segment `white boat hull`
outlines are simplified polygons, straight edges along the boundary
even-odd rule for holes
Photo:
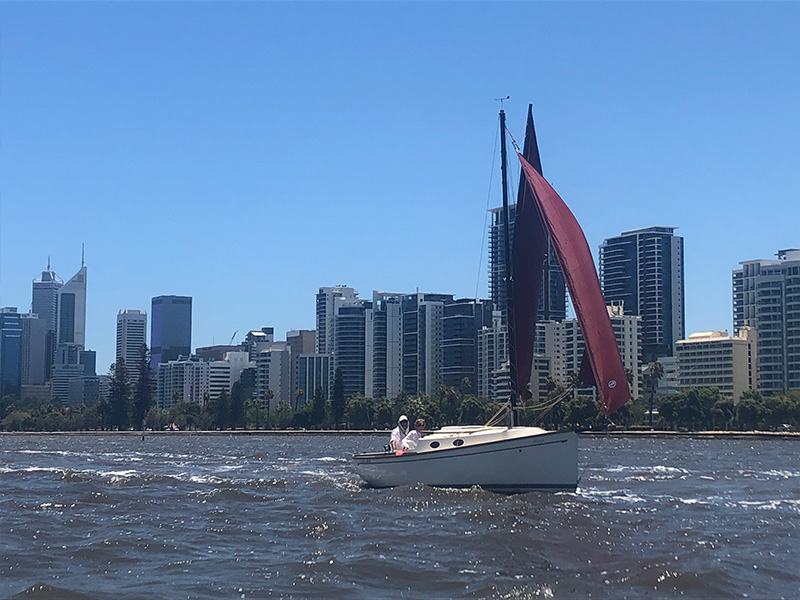
[[[447,428],[421,439],[417,450],[399,455],[392,453],[359,454],[355,456],[356,470],[369,486],[379,488],[418,484],[443,487],[466,487],[479,486],[488,490],[507,493],[534,491],[574,491],[577,487],[577,436],[575,432],[552,432],[533,427],[499,428],[476,428]]]

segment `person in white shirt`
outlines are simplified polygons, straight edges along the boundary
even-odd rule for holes
[[[423,432],[425,427],[425,420],[420,418],[415,421],[415,429],[408,433],[408,435],[402,440],[402,450],[414,451],[417,447],[419,439],[423,436]]]
[[[408,432],[409,424],[408,416],[401,415],[398,421],[398,426],[391,432],[390,443],[391,452],[399,451],[401,449],[402,441]]]

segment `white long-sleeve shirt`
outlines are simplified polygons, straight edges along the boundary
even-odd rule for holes
[[[402,427],[398,425],[391,433],[390,442],[390,448],[394,451],[400,450],[402,445],[402,441],[406,434],[406,431]]]
[[[408,433],[408,435],[402,440],[402,446],[403,450],[407,450],[412,451],[416,450],[418,444],[418,440],[422,437],[419,431],[414,429]]]

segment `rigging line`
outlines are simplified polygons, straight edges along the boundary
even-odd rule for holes
[[[510,409],[510,402],[505,402],[497,411],[486,423],[484,426],[487,427],[493,426],[495,423],[505,419],[506,414]]]
[[[558,404],[564,400],[574,389],[574,385],[570,385],[569,387],[565,389],[563,393],[559,396],[556,399],[549,408],[535,419],[534,424],[541,422],[544,417]]]
[[[479,298],[479,290],[482,264],[487,234],[487,222],[489,218],[490,210],[491,194],[493,183],[493,179],[497,155],[497,149],[499,137],[499,132],[495,131],[495,137],[494,148],[492,154],[492,162],[489,185],[487,192],[486,209],[484,213],[484,221],[483,230],[481,238],[481,248],[480,252],[477,277],[476,279],[475,298]]]
[[[521,153],[520,148],[507,125],[505,129],[505,130],[510,139],[515,150],[519,153]]]

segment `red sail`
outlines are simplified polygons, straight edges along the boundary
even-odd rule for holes
[[[539,294],[541,289],[543,270],[547,249],[547,236],[536,207],[535,200],[523,173],[520,177],[520,182],[517,199],[512,258],[512,299],[513,339],[516,367],[516,389],[517,397],[524,401],[532,396],[527,386],[531,378]],[[541,174],[541,167],[532,114],[532,106],[529,107],[523,154],[526,159]]]
[[[551,239],[564,275],[585,343],[585,354],[579,376],[582,383],[595,385],[605,414],[610,415],[630,399],[630,392],[626,376],[589,247],[582,230],[576,219],[564,202],[550,185],[523,156],[518,154],[526,179],[542,221]],[[587,358],[590,369],[586,369]]]

